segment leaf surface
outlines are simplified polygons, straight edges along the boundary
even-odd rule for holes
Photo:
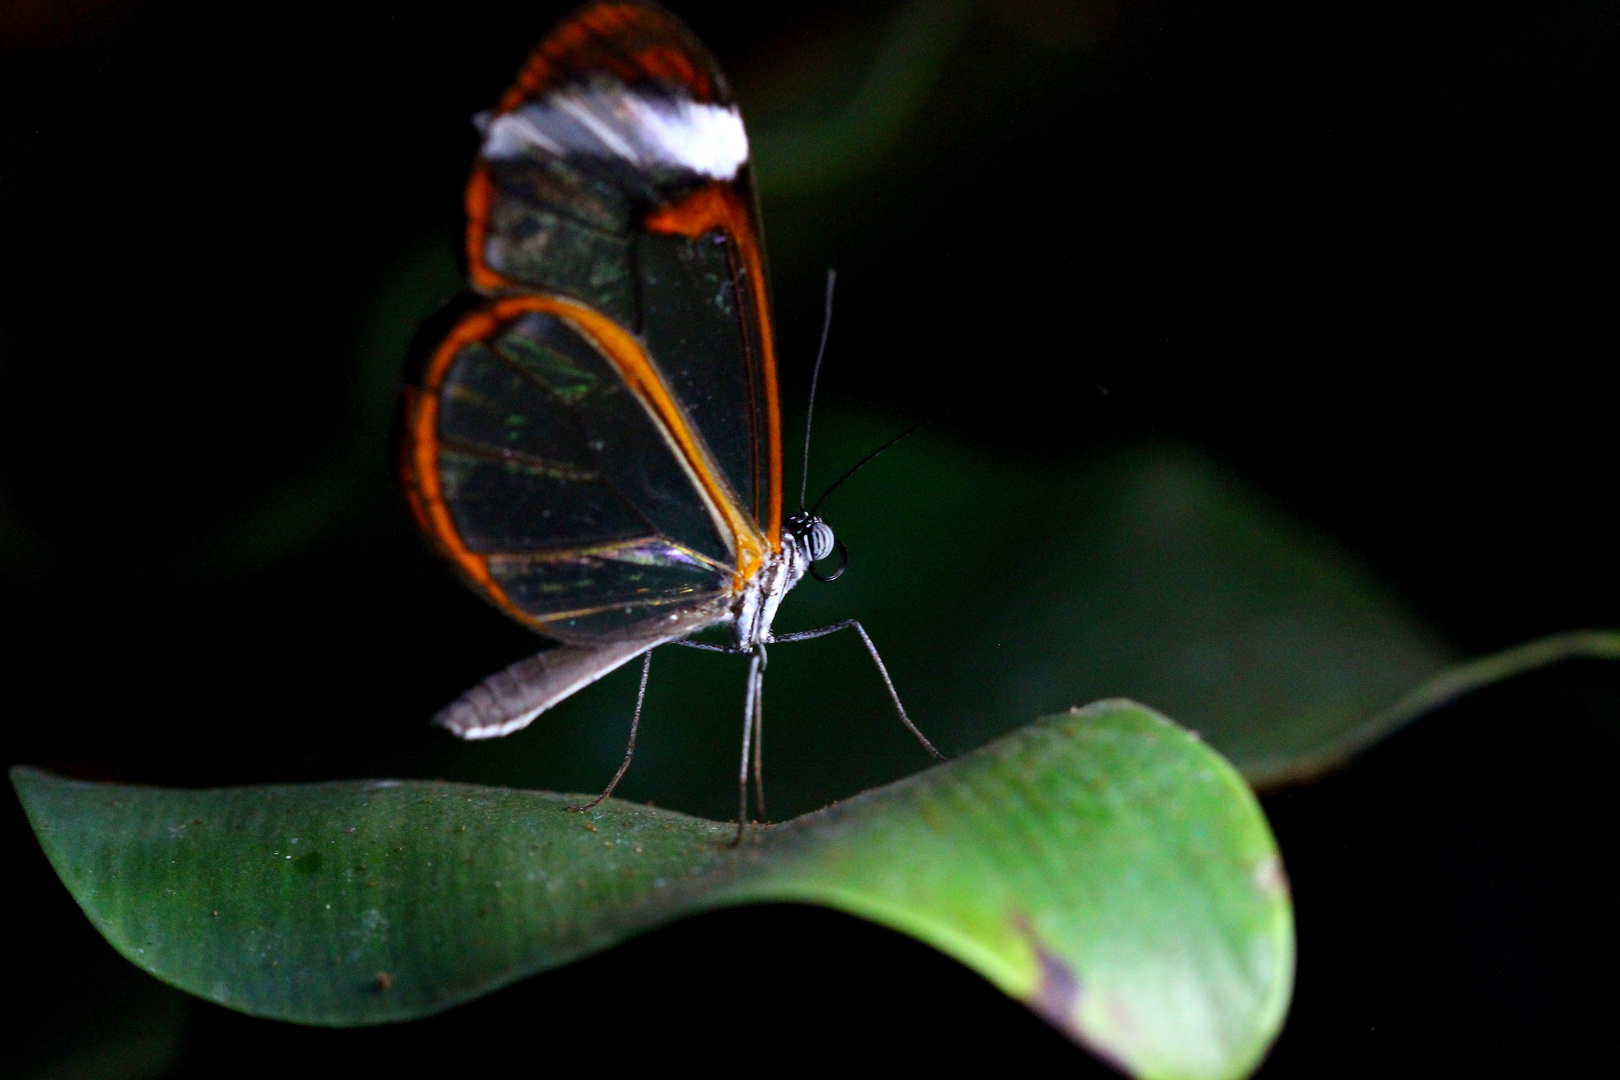
[[[758,901],[821,903],[911,934],[965,963],[1078,1040],[1139,1077],[1227,1077],[1251,1071],[1281,1026],[1292,983],[1293,937],[1290,901],[1277,848],[1258,805],[1237,773],[1197,739],[1142,705],[1112,700],[1044,719],[957,760],[782,825],[755,829],[740,847],[729,846],[735,826],[613,800],[584,815],[565,812],[569,796],[444,782],[375,781],[197,790],[82,783],[21,767],[11,775],[50,860],[95,925],[126,956],[161,979],[224,1005],[258,1015],[333,1027],[423,1017],[696,911]]]

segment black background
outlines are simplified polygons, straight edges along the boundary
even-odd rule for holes
[[[969,444],[1027,455],[1077,454],[1151,431],[1197,441],[1362,554],[1469,653],[1564,628],[1620,623],[1613,478],[1616,457],[1614,82],[1619,15],[1610,3],[1336,5],[1011,1],[979,6],[923,108],[869,167],[815,193],[764,197],[789,402],[802,401],[825,265],[840,267],[839,377],[824,383],[827,406],[919,418],[956,404],[946,429]],[[374,429],[349,360],[366,300],[412,251],[454,244],[475,111],[488,106],[562,6],[538,4],[220,6],[173,0],[0,5],[0,541],[7,627],[4,757],[91,777],[201,784],[421,772],[419,722],[470,679],[520,654],[524,636],[469,599],[417,544],[387,487],[385,455],[361,456],[338,523],[288,556],[214,567],[204,553],[255,494],[343,455],[354,428]],[[1593,663],[1531,676],[1426,719],[1331,778],[1266,799],[1294,884],[1300,939],[1298,996],[1265,1075],[1544,1074],[1606,1049],[1616,955],[1610,876],[1619,677]],[[663,1067],[674,1061],[721,1069],[916,1067],[970,1062],[1095,1069],[1065,1041],[968,972],[908,940],[823,911],[770,908],[706,916],[416,1026],[361,1032],[304,1031],[195,1006],[180,1074]],[[14,1015],[22,1072],[49,1076],[54,1051],[140,1021],[153,990],[96,937],[58,886],[14,806],[6,821],[11,978],[34,1004]],[[797,69],[868,51],[891,7],[692,3],[679,8],[749,96],[768,104]]]

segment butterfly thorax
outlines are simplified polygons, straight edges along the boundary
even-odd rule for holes
[[[802,511],[783,522],[781,552],[769,554],[746,584],[734,603],[734,644],[740,650],[750,650],[771,640],[771,629],[777,609],[788,591],[801,580],[816,559],[825,557],[833,546],[833,532],[821,519]]]

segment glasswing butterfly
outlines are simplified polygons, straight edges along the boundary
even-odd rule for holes
[[[941,756],[908,718],[871,638],[855,619],[812,631],[778,634],[771,627],[782,597],[808,572],[827,581],[841,573],[848,552],[812,509],[782,517],[782,452],[776,362],[758,212],[743,124],[733,95],[711,54],[677,18],[648,2],[606,2],[581,8],[541,41],[495,109],[476,118],[482,140],[466,193],[466,259],[471,291],[425,329],[420,370],[406,392],[400,466],[408,502],[427,538],[468,583],[501,611],[559,644],[484,680],[438,714],[435,721],[466,740],[508,735],[584,686],[641,655],[642,680],[624,763],[597,801],[608,796],[630,763],[653,648],[671,642],[749,656],[739,786],[739,839],[746,822],[750,747],[757,794],[765,645],[854,629],[876,663],[900,718],[930,752]],[[685,640],[711,626],[732,629],[728,647]],[[837,550],[840,565],[825,576],[812,568]]]

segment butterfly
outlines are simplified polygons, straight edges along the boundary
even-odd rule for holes
[[[831,581],[847,563],[847,550],[812,508],[783,517],[783,460],[776,353],[747,136],[736,101],[712,55],[674,15],[648,2],[604,2],[582,7],[541,41],[495,109],[474,118],[482,138],[465,195],[468,292],[424,328],[419,369],[405,391],[399,468],[412,514],[436,550],[485,600],[557,645],[488,677],[439,713],[435,721],[464,740],[508,735],[589,683],[641,656],[642,678],[624,762],[595,804],[609,795],[630,764],[654,647],[673,643],[748,656],[739,787],[739,840],[747,823],[750,757],[763,818],[760,751],[766,645],[855,630],[877,666],[901,721],[936,758],[942,756],[908,718],[870,635],[856,619],[793,634],[772,630],[781,599],[807,574]],[[689,635],[718,626],[732,631],[728,646],[689,641]],[[838,566],[824,574],[816,566],[837,552]]]

